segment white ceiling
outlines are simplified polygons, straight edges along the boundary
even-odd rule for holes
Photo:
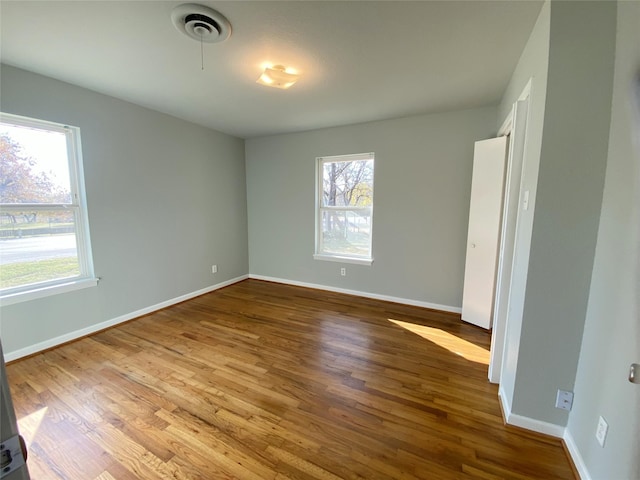
[[[232,23],[232,35],[225,43],[204,44],[204,72],[201,68],[200,44],[176,31],[169,14],[181,1],[0,1],[2,62],[97,91],[243,138],[494,104],[500,99],[541,8],[541,1],[270,1],[197,2],[219,10]],[[287,91],[264,87],[255,83],[265,63],[282,64],[302,72],[300,82]]]

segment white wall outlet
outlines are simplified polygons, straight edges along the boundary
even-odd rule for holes
[[[218,269],[217,265],[212,265],[212,272],[213,274],[217,273]]]
[[[23,455],[19,435],[14,435],[16,436],[3,440],[0,445],[0,457],[2,460],[2,469],[0,472],[0,478],[4,478],[6,476],[11,476],[11,478],[25,478],[21,475],[14,476],[9,474],[17,470],[25,464],[25,459]]]
[[[345,269],[344,267],[340,269],[340,275],[342,276],[346,276],[346,267]]]
[[[557,393],[556,402],[555,407],[561,409],[569,411],[571,410],[573,399],[573,392],[568,391],[564,391],[559,389]]]
[[[604,418],[600,415],[597,428],[595,436],[600,446],[603,447],[605,442],[608,430],[608,425]]]

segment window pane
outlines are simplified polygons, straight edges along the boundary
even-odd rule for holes
[[[367,210],[349,211],[323,210],[321,218],[322,226],[322,253],[326,253],[351,256],[370,256],[371,234],[371,211]]]
[[[67,151],[67,141],[65,133],[57,131],[51,131],[25,127],[2,122],[0,126],[0,203],[71,203],[69,167]]]
[[[372,205],[373,187],[373,160],[359,160],[355,161],[346,161],[324,162],[323,167],[323,206],[355,206],[364,207]]]
[[[0,213],[0,289],[29,285],[41,282],[80,276],[80,270],[76,242],[74,212],[67,210],[59,210],[41,211],[4,212]]]

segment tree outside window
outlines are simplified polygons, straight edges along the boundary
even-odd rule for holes
[[[79,129],[49,122],[6,114],[2,114],[0,125],[0,298],[4,299],[26,292],[93,276],[81,173]]]
[[[374,155],[371,153],[330,157],[322,157],[318,159],[318,190],[316,258],[323,259],[349,259],[362,260],[369,264],[371,260],[374,160]]]

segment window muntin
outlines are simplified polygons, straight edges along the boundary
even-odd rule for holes
[[[372,232],[374,161],[374,153],[360,154],[317,158],[318,169],[317,178],[316,259],[358,261],[369,265],[372,260]]]
[[[33,297],[32,292],[58,293],[55,288],[64,285],[67,291],[71,283],[86,284],[87,279],[95,282],[92,263],[83,182],[79,128],[2,113],[0,117],[0,298],[5,305]]]

